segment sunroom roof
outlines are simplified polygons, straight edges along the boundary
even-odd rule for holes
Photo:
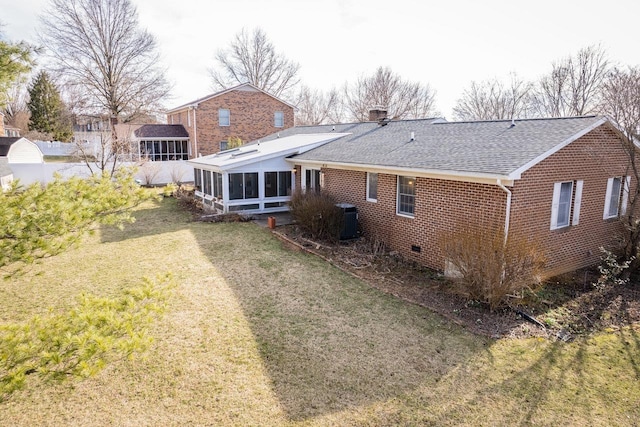
[[[304,134],[300,134],[284,137],[262,142],[258,141],[247,145],[227,150],[214,154],[189,160],[189,162],[195,166],[208,166],[215,167],[219,169],[230,169],[276,157],[286,157],[303,153],[311,149],[350,134],[330,132],[332,133]]]

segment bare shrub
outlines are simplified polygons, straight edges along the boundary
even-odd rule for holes
[[[229,212],[231,213],[226,213],[200,216],[199,221],[203,222],[220,223],[226,223],[247,222],[251,221],[255,218],[250,215],[246,215],[234,212]]]
[[[145,160],[142,164],[139,169],[139,174],[144,180],[144,184],[148,186],[153,185],[153,180],[157,177],[161,170],[161,166],[159,163],[147,160]]]
[[[454,280],[457,290],[467,298],[488,304],[491,310],[507,304],[510,298],[521,298],[524,291],[539,285],[542,279],[542,272],[546,259],[538,244],[520,236],[510,235],[505,244],[503,232],[495,232],[483,230],[463,230],[445,234],[441,240],[441,248],[447,263],[447,272]]]
[[[171,182],[178,185],[179,186],[181,185],[184,179],[184,177],[186,173],[184,169],[179,165],[177,164],[173,164],[169,171]]]
[[[174,195],[178,201],[179,206],[183,208],[192,212],[199,212],[203,211],[203,205],[201,199],[195,196],[195,189],[184,185],[180,185],[175,192]]]
[[[304,192],[298,190],[292,194],[289,206],[292,218],[304,229],[311,234],[313,238],[325,239],[333,241],[338,240],[343,223],[343,216],[341,210],[336,205],[336,201],[329,195],[312,191]]]

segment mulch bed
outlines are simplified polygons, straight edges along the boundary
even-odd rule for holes
[[[640,324],[640,285],[633,283],[621,286],[609,286],[599,290],[592,285],[597,279],[596,271],[584,270],[554,278],[525,301],[521,300],[508,308],[491,311],[483,304],[469,300],[452,292],[452,284],[439,273],[412,263],[408,263],[393,253],[384,252],[364,239],[335,243],[313,240],[296,225],[278,226],[273,233],[290,247],[312,253],[344,271],[365,281],[373,287],[409,302],[423,306],[474,333],[494,338],[544,337],[565,340],[596,331]]]
[[[494,338],[509,338],[542,337],[565,340],[603,330],[616,330],[623,327],[640,325],[640,278],[626,285],[610,286],[600,289],[593,286],[599,276],[596,270],[585,269],[551,279],[525,301],[514,302],[511,307],[492,311],[485,305],[454,293],[450,282],[437,272],[406,261],[363,238],[337,243],[313,240],[295,224],[279,226],[273,233],[289,247],[315,254],[336,267],[364,281],[373,287],[401,299],[424,307],[463,327],[473,333]],[[180,206],[193,214],[194,220],[210,222],[245,221],[252,217],[239,218],[235,215],[203,215],[202,207],[194,201],[193,196],[186,192],[178,197]]]

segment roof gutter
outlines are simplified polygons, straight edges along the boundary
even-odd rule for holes
[[[509,229],[510,223],[510,215],[511,205],[512,193],[507,187],[503,185],[501,179],[497,179],[496,184],[498,186],[507,193],[506,206],[505,216],[504,233],[504,245],[506,246],[508,238]]]
[[[345,170],[383,173],[395,175],[408,175],[412,176],[466,182],[470,182],[493,185],[498,181],[505,185],[513,185],[514,180],[511,176],[507,175],[441,170],[410,168],[390,166],[350,163],[304,160],[295,157],[285,159],[288,163]]]

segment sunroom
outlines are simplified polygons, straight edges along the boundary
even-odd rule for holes
[[[195,196],[203,200],[204,204],[219,213],[238,212],[256,213],[286,211],[291,194],[295,189],[295,171],[285,159],[296,154],[300,154],[349,134],[331,133],[294,135],[262,142],[259,141],[204,157],[188,160],[194,169]]]

